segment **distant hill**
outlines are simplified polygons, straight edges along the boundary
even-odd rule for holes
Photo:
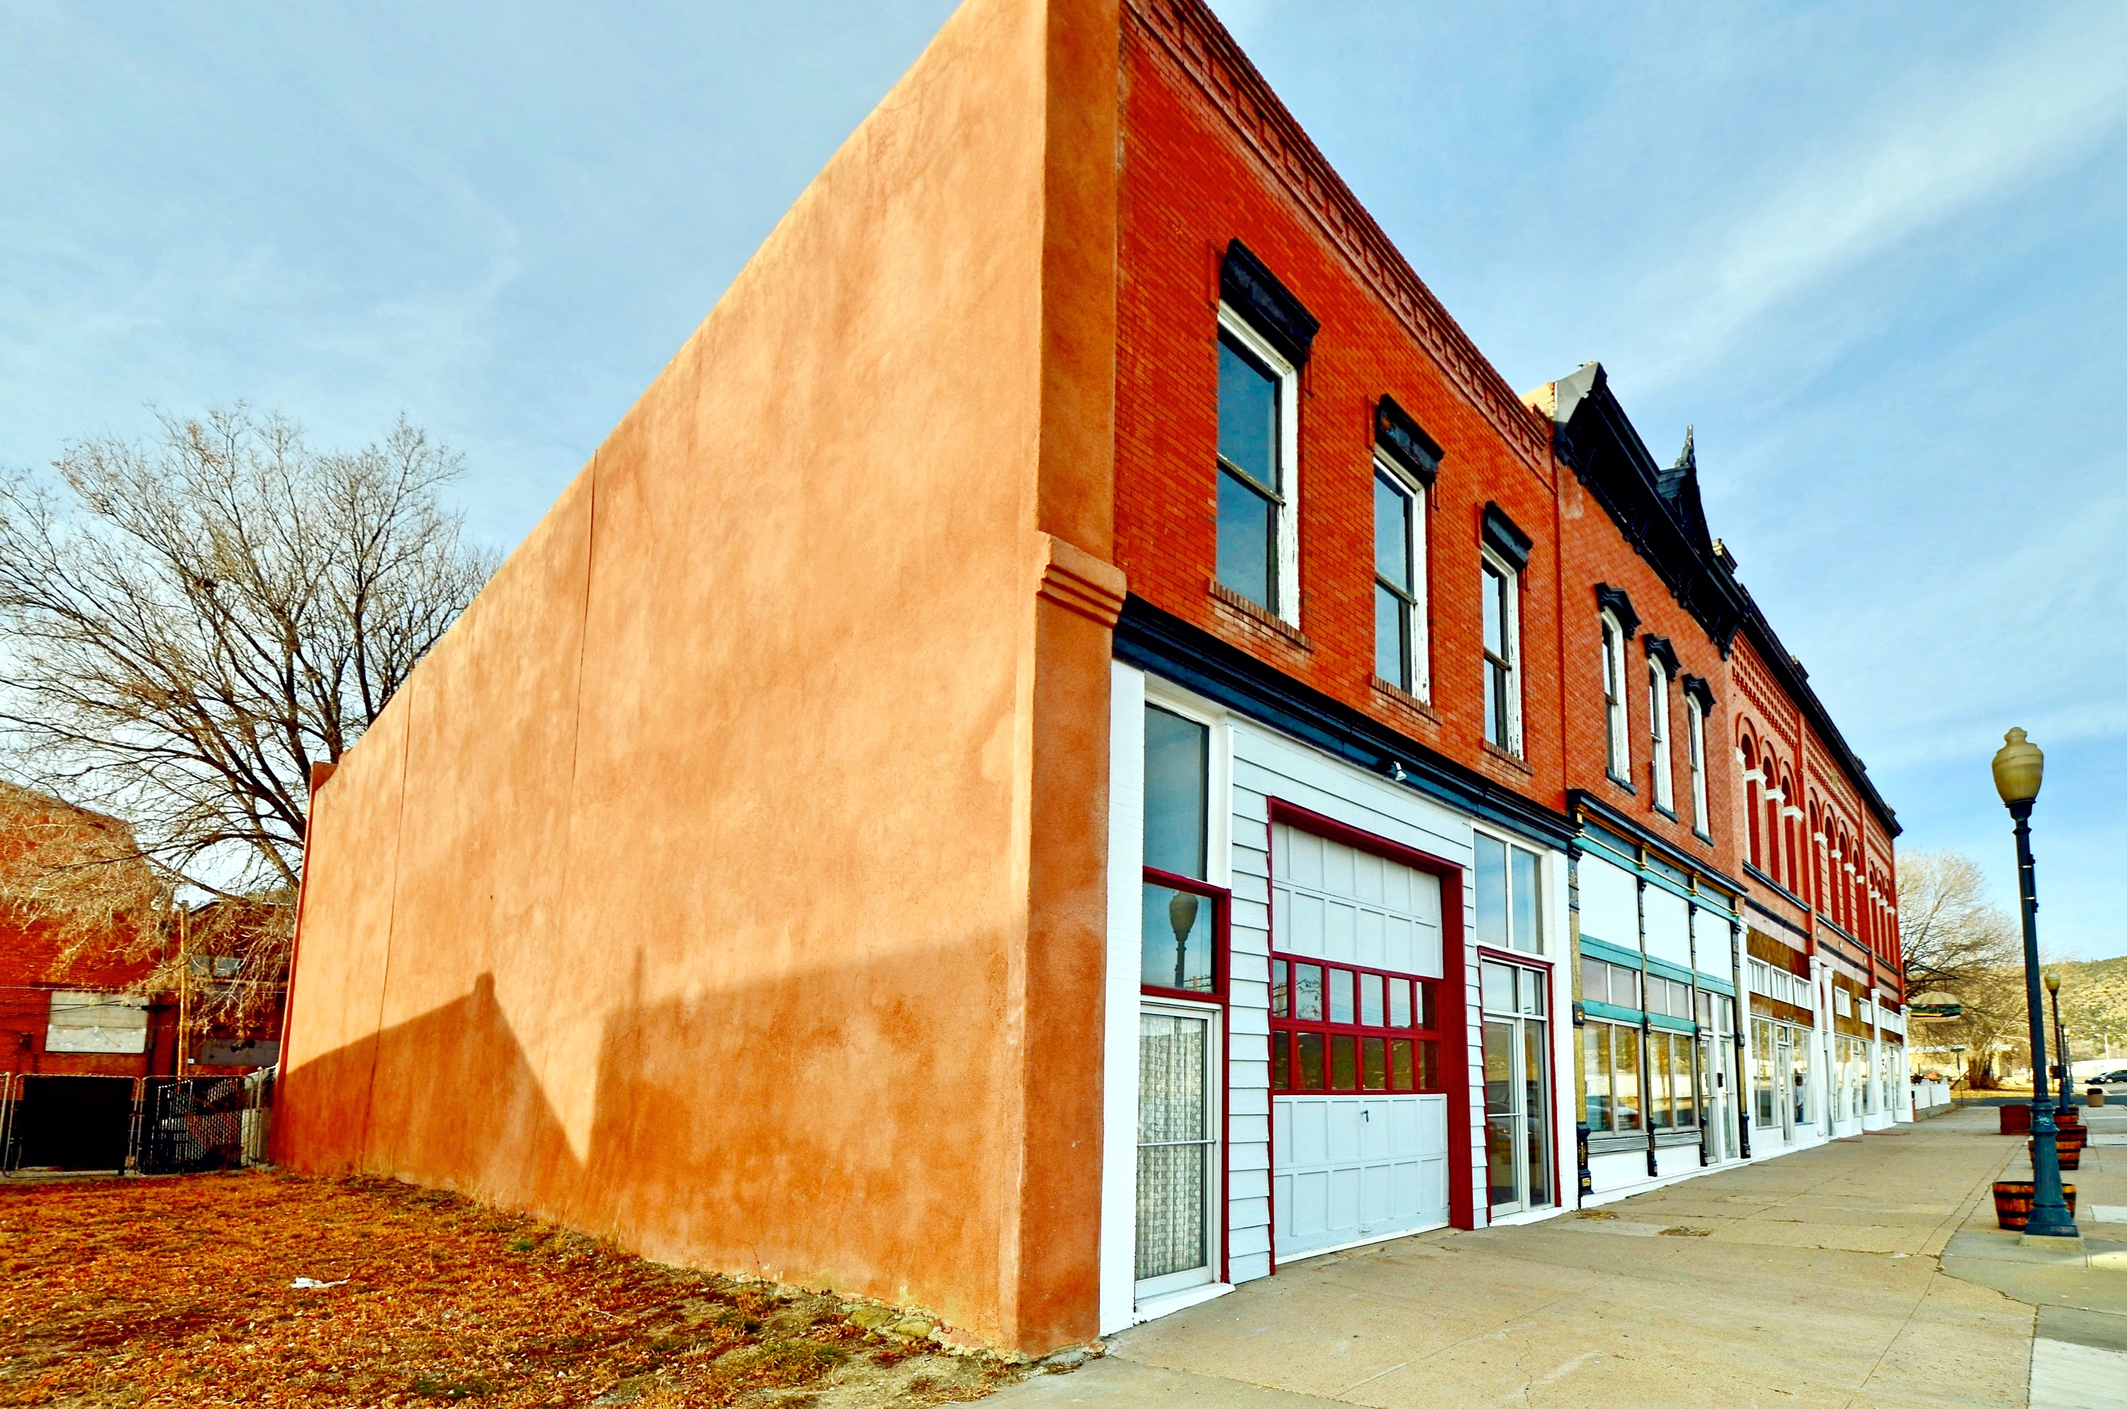
[[[2127,1062],[2127,956],[2103,960],[2064,962],[2049,966],[2061,974],[2060,1007],[2073,1058],[2079,1061],[2098,1057],[2105,1052],[2105,1040],[2109,1035],[2111,1052]]]

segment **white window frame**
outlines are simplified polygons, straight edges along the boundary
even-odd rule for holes
[[[1300,623],[1299,556],[1299,370],[1256,331],[1241,313],[1221,302],[1218,312],[1218,328],[1236,339],[1277,376],[1279,413],[1279,485],[1271,506],[1276,522],[1277,559],[1275,615],[1297,629]]]
[[[1411,621],[1406,644],[1411,663],[1411,681],[1407,692],[1424,702],[1431,703],[1430,682],[1426,536],[1427,488],[1385,455],[1374,455],[1375,473],[1385,476],[1410,500],[1408,552],[1411,576]]]
[[[1206,884],[1229,890],[1233,888],[1231,831],[1233,818],[1232,770],[1233,762],[1233,733],[1228,713],[1187,690],[1149,672],[1145,676],[1144,703],[1208,728],[1206,848]],[[1140,738],[1137,768],[1143,772],[1142,742]],[[1142,792],[1138,804],[1142,808]]]
[[[1492,722],[1488,716],[1484,721],[1484,737],[1517,758],[1523,757],[1522,646],[1519,622],[1519,599],[1520,573],[1501,556],[1488,547],[1481,546],[1481,589],[1483,568],[1487,566],[1502,577],[1506,588],[1504,624],[1508,656],[1505,662],[1507,681],[1506,691],[1508,741],[1502,744],[1489,738]],[[1488,654],[1480,640],[1481,655]],[[1483,661],[1485,668],[1489,671],[1490,661]]]
[[[1660,659],[1650,657],[1648,661],[1650,701],[1650,770],[1654,805],[1673,814],[1675,806],[1669,736],[1670,726],[1669,696],[1673,682],[1667,668]]]
[[[1685,702],[1687,733],[1687,750],[1693,810],[1692,825],[1697,835],[1711,840],[1711,835],[1706,772],[1705,727],[1704,711],[1697,698],[1687,693]]]
[[[1551,959],[1554,946],[1550,941],[1552,902],[1547,892],[1550,873],[1550,853],[1530,846],[1508,834],[1473,825],[1473,851],[1465,882],[1471,905],[1470,915],[1471,933],[1475,934],[1476,906],[1479,897],[1474,841],[1478,836],[1496,842],[1506,849],[1506,942],[1504,946],[1486,946],[1488,950],[1503,956],[1509,953],[1528,955],[1543,959]],[[1514,921],[1514,856],[1517,851],[1534,857],[1536,861],[1535,895],[1537,932],[1533,948],[1519,944]]]
[[[1632,774],[1629,743],[1629,708],[1625,682],[1626,641],[1622,624],[1612,612],[1606,610],[1601,613],[1603,693],[1605,700],[1608,756],[1607,770],[1611,778],[1630,786]]]

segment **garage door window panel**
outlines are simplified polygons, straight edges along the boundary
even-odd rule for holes
[[[1440,1091],[1438,1044],[1442,1037],[1433,1024],[1438,1009],[1432,980],[1278,957],[1271,960],[1272,1079],[1276,1091]]]

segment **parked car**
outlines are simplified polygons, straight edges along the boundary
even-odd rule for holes
[[[2120,1085],[2127,1086],[2127,1067],[2100,1074],[2086,1079],[2086,1084],[2110,1086]]]

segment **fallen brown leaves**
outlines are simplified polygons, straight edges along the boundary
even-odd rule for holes
[[[258,1173],[0,1188],[0,1405],[107,1406],[429,1405],[474,1400],[497,1409],[552,1405],[721,1406],[777,1399],[777,1388],[835,1384],[862,1401],[896,1380],[891,1402],[930,1403],[933,1384],[967,1398],[1013,1373],[1004,1366],[926,1355],[903,1371],[893,1367],[930,1347],[852,1325],[837,1300],[655,1264],[578,1235],[481,1207],[457,1196],[386,1181],[336,1181]],[[297,1277],[339,1285],[298,1290]]]

